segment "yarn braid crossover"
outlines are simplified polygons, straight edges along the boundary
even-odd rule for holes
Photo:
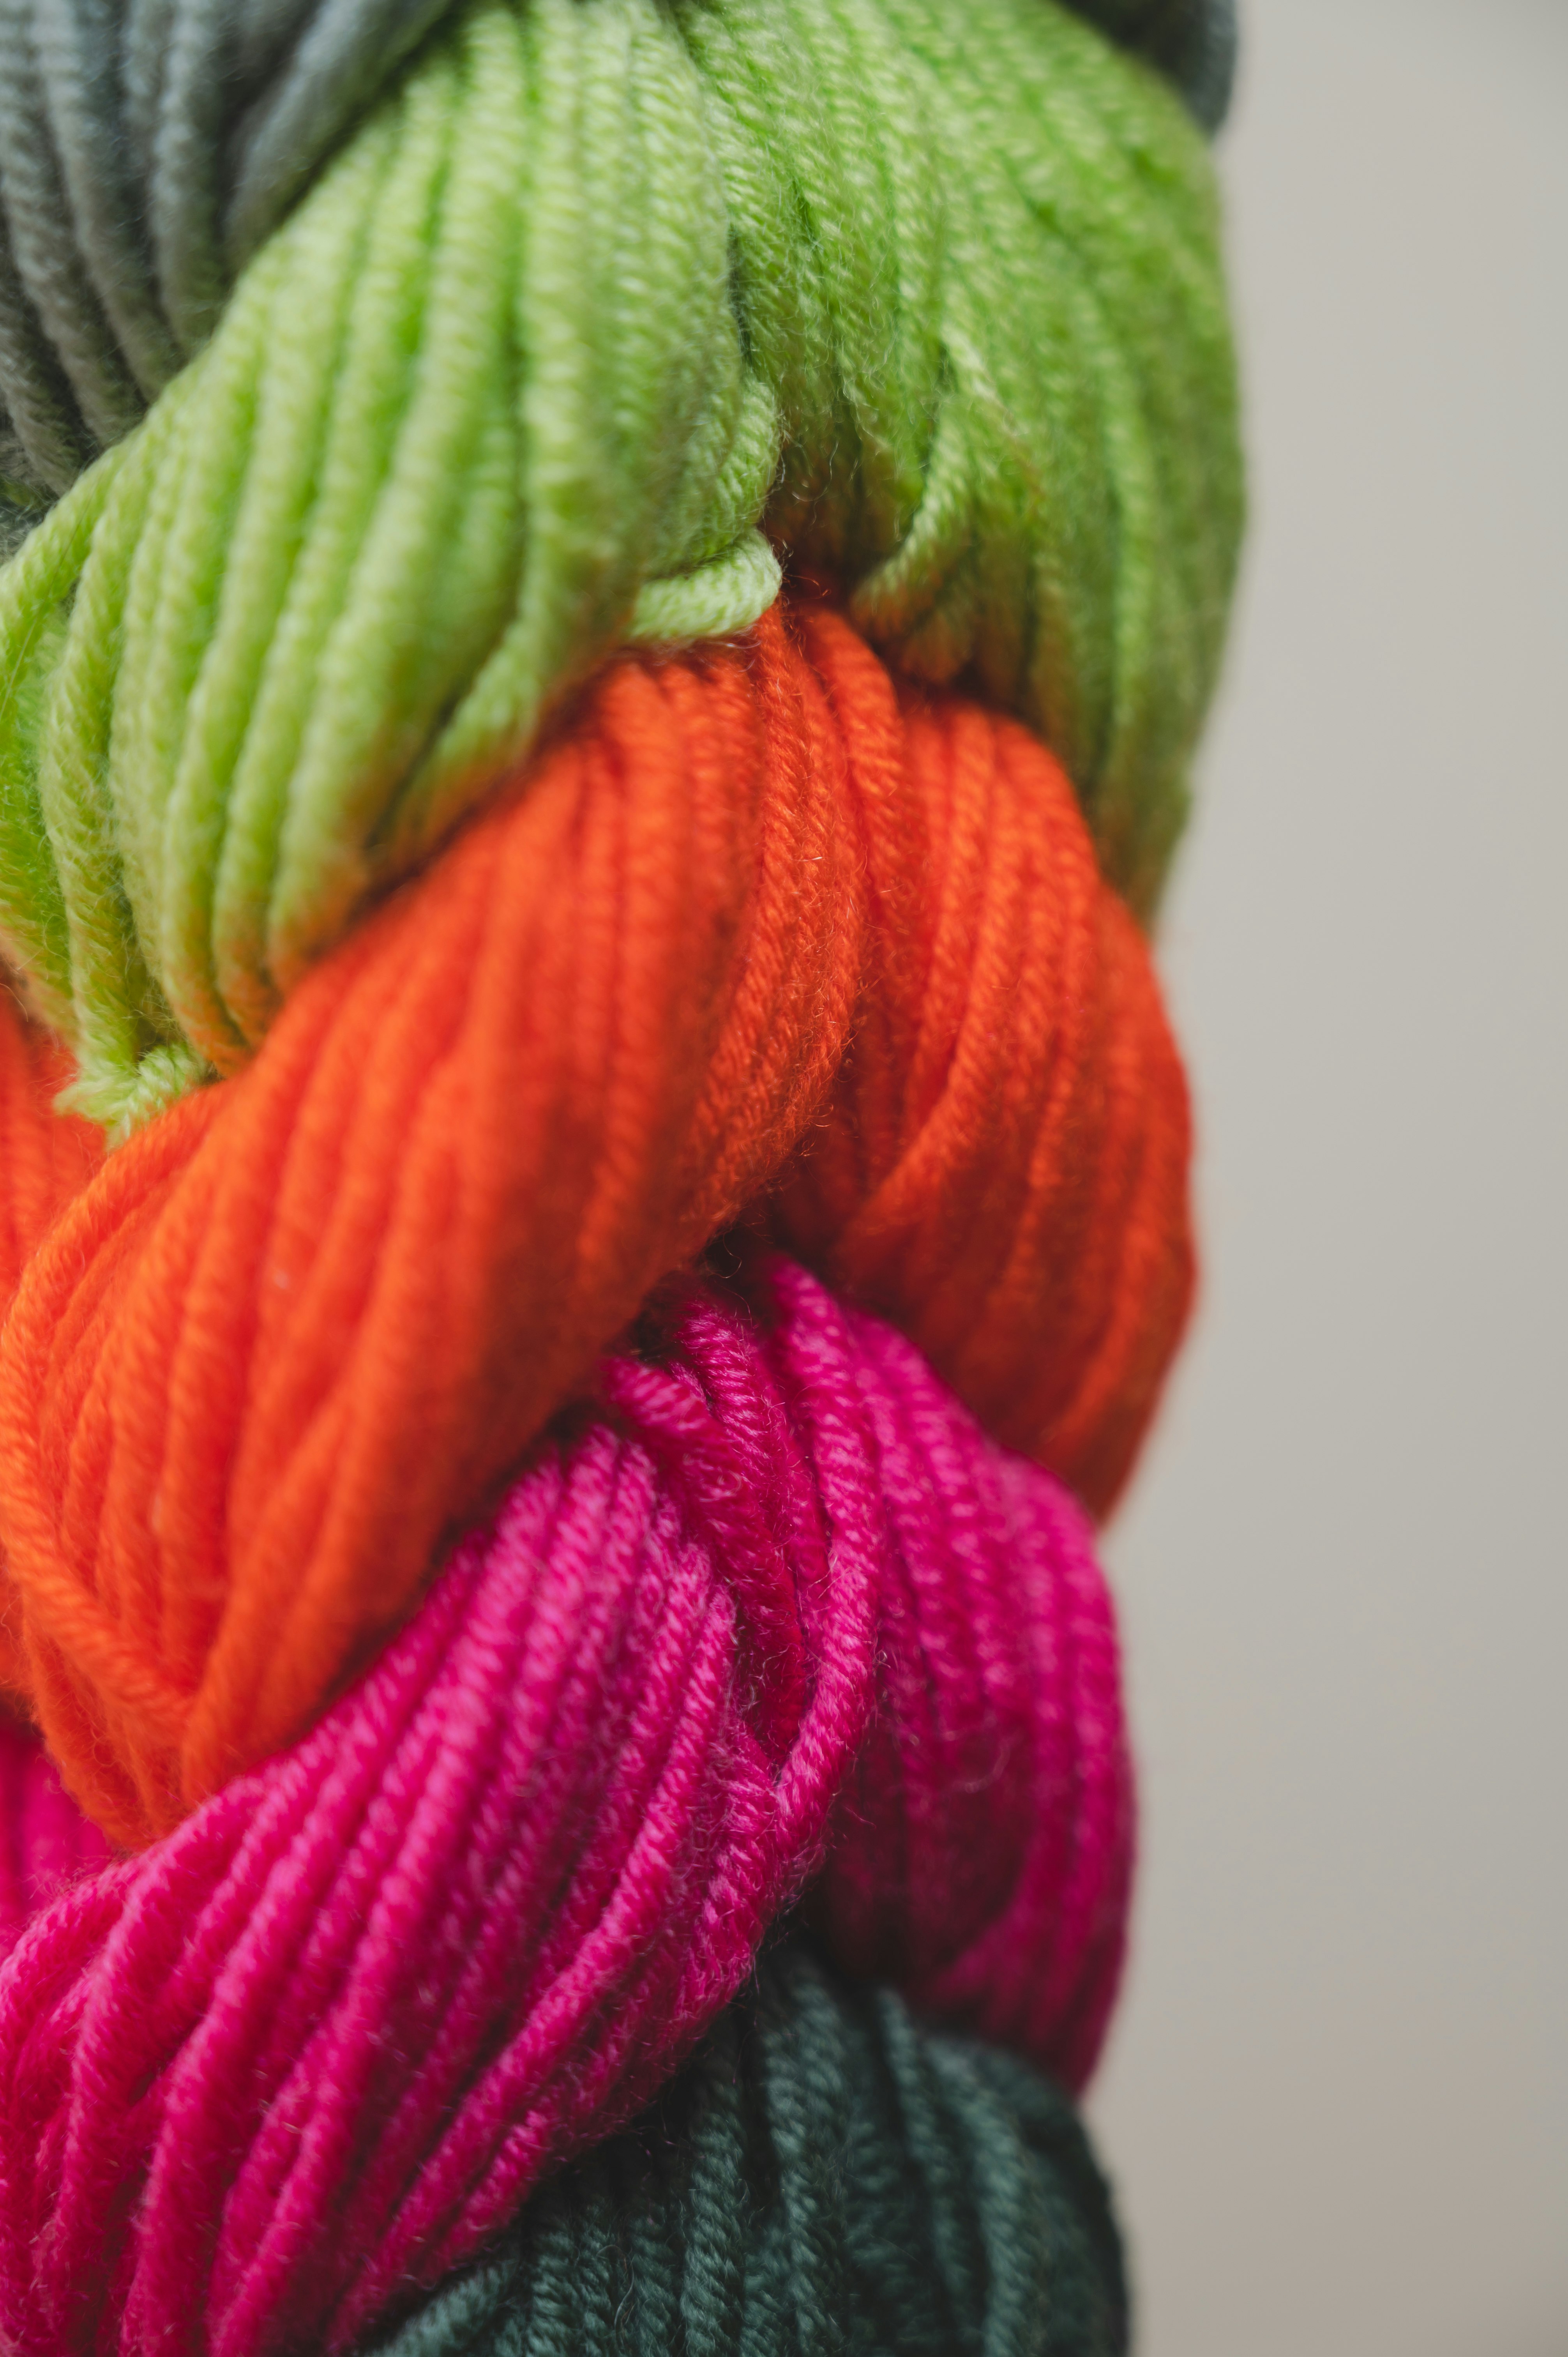
[[[0,0],[0,2345],[48,2357],[1125,2357],[1127,2294],[1109,2199],[1071,2108],[1101,2046],[1125,1948],[1134,1814],[1112,1601],[1092,1547],[1152,1417],[1193,1293],[1188,1100],[1148,940],[1220,657],[1242,513],[1236,387],[1210,155],[1235,61],[1226,0]]]
[[[901,0],[469,1],[418,55],[247,266],[207,343],[0,570],[0,939],[38,1013],[73,1044],[82,1109],[115,1131],[252,1054],[306,969],[517,766],[564,699],[622,641],[679,642],[747,628],[777,595],[781,557],[839,580],[852,620],[905,670],[941,683],[965,673],[1047,737],[1078,788],[1111,879],[1146,913],[1185,814],[1187,764],[1218,665],[1240,514],[1233,376],[1208,157],[1175,97],[1046,0]]]

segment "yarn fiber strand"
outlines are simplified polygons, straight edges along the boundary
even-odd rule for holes
[[[1074,2107],[1099,2057],[1123,1966],[1136,1820],[1114,1611],[1092,1534],[1130,1474],[1191,1302],[1190,1109],[1148,942],[1222,653],[1245,497],[1211,132],[1230,98],[1236,0],[0,0],[0,2357],[1128,2357],[1128,2291],[1112,2203]]]
[[[79,1798],[121,1841],[140,1841],[297,1734],[412,1607],[446,1537],[471,1519],[658,1281],[738,1218],[766,1230],[907,1331],[992,1430],[1103,1506],[1124,1477],[1183,1322],[1190,1286],[1186,1092],[1142,939],[1104,883],[1067,781],[1026,732],[958,700],[900,690],[838,617],[803,608],[799,645],[775,616],[748,642],[673,662],[623,657],[533,773],[307,977],[247,1071],[177,1105],[114,1153],[31,1260],[0,1342],[0,1534],[32,1703]]]
[[[666,2357],[677,2348],[698,2357],[1122,2357],[1128,2346],[1128,2295],[1110,2197],[1081,2126],[1052,2083],[994,2050],[929,2032],[892,1995],[854,1991],[799,1943],[764,1960],[754,1988],[733,2007],[649,2119],[628,2129],[533,2203],[494,2258],[445,2287],[372,2354],[381,2357]]]
[[[854,1966],[889,1969],[917,2004],[1012,2043],[1079,2085],[1097,2052],[1120,1967],[1131,1851],[1131,1802],[1111,1607],[1080,1515],[1049,1477],[987,1443],[905,1341],[834,1302],[799,1268],[772,1261],[734,1289],[678,1281],[601,1373],[595,1407],[566,1419],[487,1525],[458,1544],[413,1619],[302,1743],[228,1786],[161,1842],[76,1884],[32,1921],[0,1972],[0,2332],[13,2357],[270,2357],[355,2346],[390,2309],[479,2252],[553,2169],[646,2104],[746,1978],[770,1925],[804,1890],[826,1939]]]
[[[452,9],[451,0],[289,0],[263,11],[214,6],[211,0],[172,0],[158,7],[101,0],[5,0],[0,30],[0,471],[58,494],[96,450],[119,436],[210,332],[235,276],[426,33]],[[1223,114],[1234,44],[1232,0],[1079,0],[1079,11],[1172,73],[1206,128]]]
[[[1107,871],[1141,911],[1151,905],[1185,809],[1187,765],[1219,662],[1240,513],[1233,377],[1212,174],[1199,136],[1159,79],[1041,0],[471,0],[424,45],[245,268],[208,343],[1,570],[0,941],[80,1061],[81,1107],[118,1132],[201,1079],[245,1062],[307,967],[514,768],[549,717],[618,643],[682,642],[749,626],[778,590],[779,551],[840,578],[857,625],[903,669],[940,683],[965,675],[1046,736],[1081,793]]]

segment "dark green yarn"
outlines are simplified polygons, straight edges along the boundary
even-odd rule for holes
[[[1069,0],[1069,4],[1117,41],[1149,59],[1177,85],[1197,120],[1211,134],[1221,125],[1230,106],[1237,57],[1238,29],[1235,0]]]
[[[922,2029],[896,1997],[843,1983],[805,1945],[793,1943],[762,1962],[754,1986],[720,2021],[660,2103],[537,2196],[495,2255],[445,2286],[377,2349],[377,2357],[1116,2357],[1129,2345],[1122,2253],[1105,2185],[1069,2100],[1039,2073],[999,2051]]]

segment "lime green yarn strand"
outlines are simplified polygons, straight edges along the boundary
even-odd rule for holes
[[[416,353],[368,521],[357,542],[344,597],[323,649],[314,702],[290,780],[278,844],[263,959],[280,992],[340,930],[377,877],[374,838],[448,705],[486,656],[516,592],[521,552],[514,488],[519,446],[510,295],[516,267],[515,144],[524,83],[516,22],[504,10],[486,9],[467,22],[446,81],[418,94],[441,96],[445,141],[429,226],[412,236],[403,275],[423,290]],[[389,256],[388,287],[396,290],[399,265]]]
[[[68,1033],[73,1028],[69,914],[44,817],[39,784],[49,686],[63,657],[69,624],[69,597],[112,481],[124,459],[122,450],[108,454],[28,537],[20,553],[0,574],[0,947],[13,973],[24,981],[35,1012],[54,1028]]]
[[[305,969],[528,753],[550,711],[619,642],[682,640],[746,629],[778,593],[780,552],[841,580],[853,619],[896,662],[933,681],[960,680],[1025,717],[1052,743],[1075,780],[1108,871],[1141,911],[1151,909],[1186,806],[1187,770],[1219,659],[1242,509],[1235,395],[1213,179],[1202,141],[1168,88],[1049,0],[476,0],[424,46],[245,270],[210,339],[124,445],[70,493],[0,573],[0,936],[38,1007],[70,1034],[85,1106],[119,1128],[204,1074],[242,1065]]]
[[[728,290],[728,223],[701,135],[703,93],[665,18],[640,0],[604,0],[586,9],[572,0],[534,0],[521,19],[533,56],[517,339],[531,361],[522,392],[523,505],[532,523],[515,617],[501,642],[417,777],[396,822],[398,864],[423,855],[484,779],[524,749],[555,682],[581,673],[583,647],[600,652],[618,636],[701,636],[746,627],[778,595],[779,569],[756,531],[776,466],[779,433],[770,394],[747,378]]]
[[[804,554],[849,576],[854,619],[906,666],[940,682],[972,669],[987,694],[1027,716],[1063,757],[1084,797],[1109,869],[1141,909],[1151,907],[1186,809],[1186,768],[1217,672],[1242,513],[1233,365],[1219,262],[1218,209],[1208,156],[1172,93],[1066,12],[1033,0],[980,0],[958,15],[937,0],[743,0],[682,17],[708,83],[743,265],[740,297],[760,366],[777,377],[791,440],[769,522]],[[916,490],[900,500],[902,435],[913,423]],[[846,85],[868,100],[864,115],[834,124]],[[886,207],[865,203],[870,158],[879,163]]]
[[[887,0],[888,8],[981,145],[997,159],[1034,221],[1048,224],[1074,263],[1076,346],[1099,387],[1113,506],[1106,548],[1114,557],[1114,606],[1104,712],[1097,741],[1069,753],[1069,766],[1095,780],[1094,809],[1104,857],[1138,902],[1152,899],[1186,810],[1186,766],[1219,669],[1242,517],[1233,357],[1219,253],[1220,223],[1210,163],[1151,70],[1111,56],[1086,26],[1061,11],[1043,28],[1010,21],[985,40],[957,40],[948,21],[919,0]],[[1053,693],[1045,729],[1065,749],[1069,722]]]
[[[365,896],[422,857],[505,762],[525,751],[549,703],[626,636],[681,637],[745,628],[778,594],[779,563],[757,532],[779,440],[772,393],[747,372],[728,295],[727,224],[720,188],[692,131],[702,112],[696,75],[665,19],[638,0],[476,6],[426,52],[245,273],[213,339],[126,444],[142,499],[130,546],[75,543],[52,594],[75,600],[58,689],[98,658],[99,741],[89,748],[40,688],[16,702],[5,781],[19,820],[5,866],[20,907],[53,909],[47,922],[9,926],[14,955],[70,1013],[84,1101],[111,1126],[157,1103],[160,1082],[134,1070],[167,1031],[189,1044],[173,1083],[243,1062],[297,974],[342,931]],[[27,800],[35,773],[77,774],[85,806],[93,765],[110,810],[91,814],[98,868],[47,858]],[[22,611],[17,646],[45,647],[44,618]],[[37,560],[8,582],[26,609]],[[137,975],[134,1005],[109,968]]]
[[[280,560],[264,614],[237,607],[228,692],[244,724],[233,748],[223,834],[212,896],[210,970],[215,987],[242,1044],[264,1032],[282,991],[268,964],[285,834],[308,780],[311,739],[333,707],[328,674],[365,629],[354,589],[398,456],[427,307],[430,246],[450,148],[453,75],[444,56],[396,107],[376,120],[284,251],[291,264],[267,326],[277,361],[263,416],[285,469],[290,444],[308,460],[285,546],[277,544],[270,466],[259,465],[242,511],[240,536],[263,567],[271,552]],[[317,307],[302,297],[318,272],[324,298]],[[250,295],[252,271],[236,300]]]

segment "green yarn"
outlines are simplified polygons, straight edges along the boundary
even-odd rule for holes
[[[616,644],[743,630],[777,592],[775,546],[842,576],[855,621],[901,664],[936,681],[965,676],[1044,732],[1078,783],[1110,871],[1141,909],[1151,906],[1185,810],[1187,761],[1216,674],[1240,517],[1233,377],[1208,154],[1180,102],[1154,72],[1044,0],[479,0],[427,45],[244,272],[212,339],[131,434],[74,485],[0,575],[0,945],[79,1054],[81,1107],[119,1131],[197,1079],[242,1063],[295,980],[373,894],[413,868],[532,741],[548,713]]]
[[[378,2350],[377,2357],[1117,2357],[1127,2346],[1126,2299],[1119,2244],[1105,2187],[1068,2100],[1026,2065],[973,2043],[922,2031],[896,1997],[851,1989],[799,1945],[762,1962],[755,1989],[731,2009],[655,2110],[536,2196],[494,2256],[443,2287]]]

